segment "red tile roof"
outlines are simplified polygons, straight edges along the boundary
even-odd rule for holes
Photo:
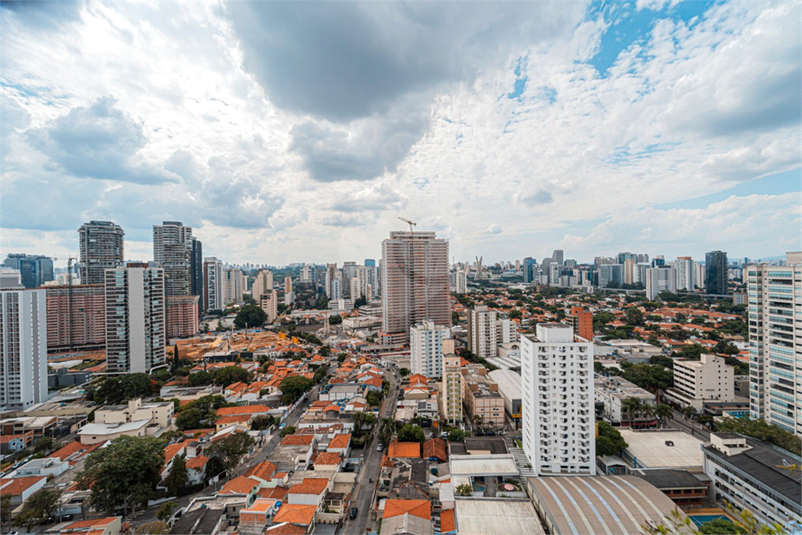
[[[266,481],[270,480],[276,471],[277,467],[276,465],[268,461],[263,462],[253,466],[246,471],[244,475],[247,477],[254,477]]]
[[[225,416],[249,414],[254,414],[268,412],[272,409],[263,405],[249,405],[245,406],[224,407],[216,410],[217,416]]]
[[[441,529],[441,533],[447,533],[455,531],[454,509],[452,509],[441,511],[440,519]]]
[[[302,435],[295,434],[291,435],[287,435],[282,441],[280,445],[283,446],[291,446],[310,445],[315,437],[312,435]]]
[[[423,458],[429,458],[434,457],[442,461],[447,461],[447,448],[446,441],[440,438],[433,438],[424,442],[423,447]]]
[[[328,445],[328,449],[343,449],[348,447],[350,443],[351,434],[336,434],[330,441]]]
[[[314,463],[315,466],[334,465],[338,465],[341,461],[341,454],[337,452],[322,452],[318,454],[318,455]]]
[[[25,491],[32,486],[47,478],[43,476],[31,476],[29,477],[21,477],[0,479],[0,494],[6,495],[17,496],[21,495]]]
[[[283,504],[282,506],[273,518],[274,523],[280,523],[287,522],[293,524],[298,524],[308,526],[314,521],[316,511],[316,507],[313,505],[289,504]]]
[[[304,478],[302,483],[297,484],[293,486],[288,490],[288,494],[311,494],[318,495],[324,492],[328,486],[329,480],[326,478]]]
[[[394,441],[389,444],[387,456],[391,458],[421,458],[421,445],[417,442],[402,442]]]
[[[259,483],[253,479],[244,476],[240,476],[227,482],[223,487],[219,493],[222,494],[249,494]]]
[[[426,500],[415,500],[393,499],[388,498],[385,502],[384,512],[382,518],[387,519],[406,514],[427,520],[431,520],[431,510],[430,501]]]

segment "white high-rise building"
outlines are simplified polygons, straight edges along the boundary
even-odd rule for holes
[[[646,278],[645,285],[647,298],[654,299],[663,291],[667,291],[672,293],[676,293],[676,277],[674,269],[669,266],[664,268],[651,268],[646,270]]]
[[[241,269],[234,268],[223,270],[223,283],[224,303],[241,303],[243,300],[243,295],[247,288],[247,278]]]
[[[340,274],[337,268],[337,263],[328,263],[327,266],[325,276],[325,293],[329,299],[338,299],[342,296],[334,298],[332,294],[334,281],[337,279]]]
[[[463,294],[468,293],[467,275],[468,271],[463,269],[457,269],[455,273],[456,280],[455,281],[455,293],[459,294]]]
[[[450,338],[450,331],[447,327],[435,325],[432,321],[425,321],[410,328],[411,373],[418,373],[430,378],[438,378],[442,377],[443,341]]]
[[[595,475],[595,431],[593,361],[593,344],[575,336],[572,327],[564,324],[537,324],[535,336],[527,335],[522,336],[522,426],[523,448],[536,473],[541,476],[548,475]]]
[[[478,305],[468,311],[467,325],[468,341],[468,347],[469,351],[482,358],[492,358],[497,356],[497,347],[498,343],[497,338],[498,332],[496,324],[497,314],[495,310],[489,310],[486,305]]]
[[[304,283],[312,283],[312,270],[309,265],[305,265],[301,268],[300,273],[299,282]]]
[[[208,257],[204,259],[204,310],[222,310],[225,306],[223,291],[223,265],[221,261],[213,257]]]
[[[47,400],[48,389],[47,370],[47,328],[46,291],[42,289],[24,289],[20,281],[19,272],[15,272],[15,278],[4,273],[3,283],[0,287],[0,407],[7,410],[21,410]]]
[[[272,289],[261,294],[259,301],[260,306],[267,316],[266,323],[273,323],[277,317],[277,313],[278,299],[276,290]]]
[[[701,289],[705,289],[705,264],[698,262],[694,262],[693,265],[694,278],[694,282],[695,286]]]
[[[381,283],[383,313],[381,339],[382,343],[393,344],[403,344],[408,342],[410,327],[422,321],[433,321],[436,325],[451,326],[451,310],[449,286],[449,278],[448,241],[436,238],[435,232],[403,232],[391,232],[389,239],[385,239],[382,244]]]
[[[106,368],[108,373],[148,373],[152,369],[165,364],[165,347],[167,342],[166,325],[166,311],[164,290],[165,278],[164,269],[141,264],[130,263],[125,267],[106,269],[105,274],[106,351]]]
[[[517,324],[509,318],[498,318],[496,321],[496,340],[497,344],[504,344],[518,342]],[[497,355],[497,348],[496,353]]]
[[[153,225],[153,259],[164,270],[165,280],[165,297],[191,295],[192,228],[184,225],[177,221],[164,221],[162,225]]]
[[[337,301],[342,299],[342,281],[340,278],[336,278],[331,282],[330,297],[330,301]]]
[[[678,257],[674,263],[674,267],[676,278],[676,290],[682,290],[693,291],[694,287],[694,263],[691,257]]]
[[[802,437],[802,325],[802,252],[787,253],[785,266],[761,264],[747,266],[745,275],[748,287],[749,341],[750,347],[750,412],[753,419],[763,419]]]
[[[252,296],[255,301],[259,302],[261,296],[274,288],[274,280],[272,271],[265,269],[259,271],[254,281],[252,289]]]

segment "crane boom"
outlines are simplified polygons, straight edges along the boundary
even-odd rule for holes
[[[410,232],[413,232],[413,227],[417,225],[418,224],[408,219],[402,217],[398,217],[398,219],[406,223],[410,226]]]

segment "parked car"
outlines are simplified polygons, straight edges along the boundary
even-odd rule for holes
[[[350,510],[350,515],[349,513],[350,519],[355,519],[357,515],[358,510],[356,507],[352,507]]]
[[[377,451],[380,452],[383,450],[383,445],[381,444],[380,443],[377,447]]]

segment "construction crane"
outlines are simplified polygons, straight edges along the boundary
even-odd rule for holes
[[[412,233],[414,229],[412,228],[414,227],[418,224],[410,220],[406,219],[402,217],[398,217],[398,219],[408,224],[410,228],[410,232]]]
[[[73,343],[73,289],[72,290],[73,282],[73,275],[72,271],[73,261],[77,259],[69,255],[67,259],[68,263],[67,279],[68,291],[68,328],[69,350],[73,351],[74,348]],[[60,259],[54,256],[53,260],[57,261]]]

